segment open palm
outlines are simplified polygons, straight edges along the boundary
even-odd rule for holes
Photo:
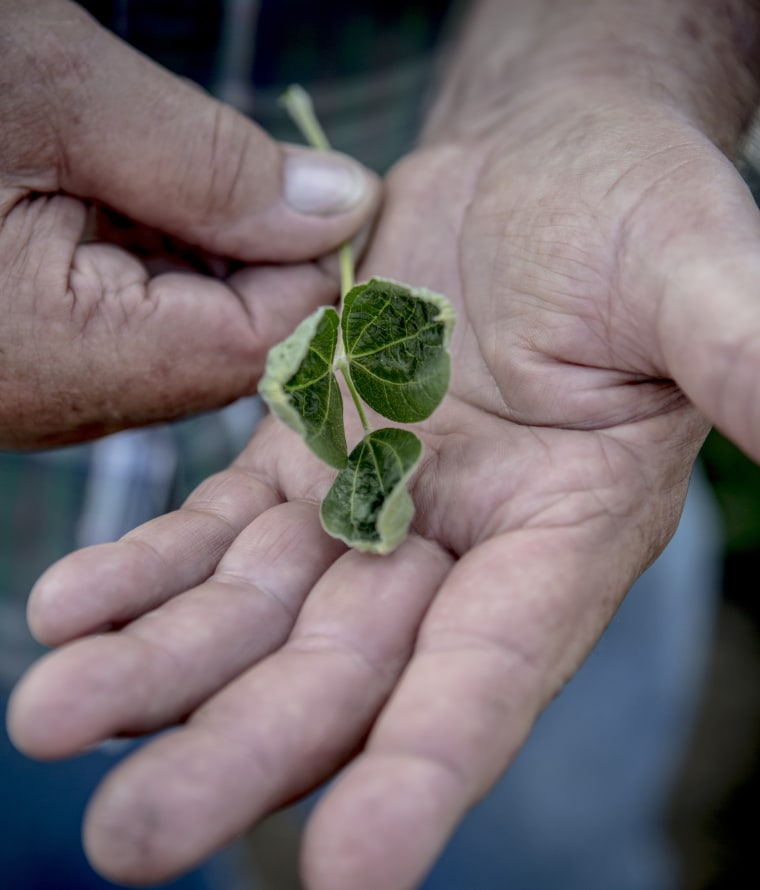
[[[86,825],[87,848],[97,868],[120,881],[158,880],[187,868],[270,812],[346,768],[323,798],[305,831],[303,872],[308,888],[402,890],[419,881],[464,813],[499,777],[526,738],[536,717],[584,659],[632,582],[660,551],[677,523],[694,459],[711,420],[720,423],[747,451],[760,458],[760,409],[752,387],[760,367],[760,306],[752,296],[759,233],[753,201],[729,163],[692,127],[659,105],[641,110],[635,128],[621,108],[599,105],[570,112],[532,138],[510,128],[476,145],[434,145],[409,157],[391,174],[383,216],[361,275],[384,274],[446,292],[458,310],[452,391],[421,431],[427,451],[412,486],[417,509],[412,536],[388,558],[351,553],[321,532],[317,504],[332,478],[293,434],[269,417],[234,466],[203,484],[180,511],[143,526],[121,542],[75,553],[42,577],[29,604],[32,628],[48,644],[70,643],[38,663],[17,690],[10,710],[10,727],[19,747],[38,757],[61,757],[109,736],[180,727],[147,744],[110,775],[92,802]]]

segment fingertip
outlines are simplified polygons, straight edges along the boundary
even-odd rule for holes
[[[151,885],[163,879],[173,877],[170,873],[160,874],[154,862],[157,830],[155,825],[151,827],[151,819],[125,819],[124,814],[135,809],[137,803],[130,785],[119,784],[109,775],[96,790],[85,811],[82,829],[82,842],[85,855],[95,871],[106,879],[120,885],[136,886]]]
[[[283,145],[281,199],[264,211],[260,211],[249,223],[253,227],[245,248],[251,260],[262,261],[293,262],[320,258],[333,252],[342,244],[355,238],[360,231],[372,223],[380,206],[382,190],[380,178],[351,157],[338,152],[326,152],[298,146]]]
[[[339,295],[339,281],[318,263],[310,262],[285,266],[268,264],[264,265],[249,265],[233,273],[227,281],[229,288],[235,293],[245,306],[250,325],[255,335],[257,355],[261,364],[255,370],[262,373],[268,349],[273,345],[289,335],[300,321],[321,306],[335,303]]]
[[[284,145],[283,168],[283,198],[286,204],[297,213],[309,216],[326,217],[370,209],[376,204],[379,191],[379,181],[376,175],[347,155],[332,151],[327,152]]]
[[[214,784],[214,763],[219,763],[218,740],[210,735],[196,747],[195,758],[188,762],[181,754],[176,760],[168,755],[176,733],[181,730],[168,731],[118,764],[98,786],[85,811],[82,834],[83,846],[88,859],[98,873],[119,885],[137,886],[163,884],[200,865],[232,838],[215,836],[229,809],[223,797],[211,811],[204,809],[209,797],[208,788]]]
[[[52,760],[61,756],[59,733],[50,733],[51,715],[45,704],[47,699],[45,683],[40,684],[40,666],[46,662],[44,655],[21,679],[14,688],[9,698],[6,714],[6,725],[8,736],[15,748],[27,756],[39,760]]]
[[[98,560],[91,560],[92,547],[73,552],[48,568],[32,587],[27,604],[27,621],[30,631],[37,641],[46,646],[58,646],[79,636],[108,628],[112,623],[114,603],[119,601],[119,588],[122,580],[126,583],[122,548],[115,544],[97,545]],[[106,588],[112,596],[99,596]]]
[[[29,754],[30,750],[27,741],[27,735],[23,712],[19,707],[18,698],[19,685],[17,685],[10,694],[6,708],[5,719],[5,725],[7,734],[14,747],[22,753]]]
[[[416,758],[371,756],[365,755],[339,780],[318,805],[306,828],[302,848],[302,873],[309,890],[404,890],[418,885],[433,863],[454,827],[452,802],[437,768]]]
[[[59,607],[60,603],[59,564],[56,563],[44,572],[34,585],[27,600],[26,615],[28,628],[35,639],[44,646],[56,646],[70,637],[66,628],[65,612],[61,617]]]

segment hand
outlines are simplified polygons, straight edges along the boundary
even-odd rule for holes
[[[42,758],[66,756],[109,736],[180,728],[151,742],[114,771],[94,796],[85,827],[86,846],[97,869],[119,881],[156,881],[187,868],[267,814],[345,768],[312,817],[304,841],[303,876],[309,890],[399,890],[416,885],[461,817],[510,763],[540,712],[585,657],[632,581],[660,551],[677,523],[692,463],[707,429],[705,414],[760,459],[760,410],[753,396],[760,363],[760,309],[753,293],[758,276],[758,222],[753,200],[727,160],[688,123],[657,102],[634,109],[597,97],[569,101],[531,130],[520,119],[485,145],[437,145],[410,157],[391,175],[385,212],[361,277],[378,272],[443,290],[458,306],[452,393],[423,429],[428,454],[413,484],[418,514],[413,536],[388,558],[347,553],[320,531],[316,505],[331,477],[289,430],[267,419],[234,467],[202,485],[182,510],[139,528],[119,543],[80,551],[43,576],[30,600],[30,626],[52,646],[75,640],[41,661],[18,687],[10,709],[10,730],[21,749]]]
[[[119,428],[217,406],[254,390],[268,347],[286,335],[306,313],[336,297],[337,285],[312,260],[332,250],[365,224],[377,202],[378,183],[347,157],[279,146],[245,118],[147,60],[105,31],[73,3],[49,0],[29,4],[0,0],[0,117],[0,306],[3,322],[0,344],[0,448],[35,447],[91,437]]]

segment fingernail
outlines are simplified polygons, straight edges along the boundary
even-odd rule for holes
[[[346,157],[338,154],[316,153],[291,154],[284,160],[284,199],[289,206],[301,214],[325,216],[348,211],[359,203],[367,192],[367,180],[360,166]]]

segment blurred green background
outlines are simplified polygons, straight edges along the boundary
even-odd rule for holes
[[[714,429],[708,437],[702,451],[702,460],[718,500],[725,528],[725,544],[727,557],[748,554],[758,555],[760,551],[760,467],[747,458],[742,452]]]

